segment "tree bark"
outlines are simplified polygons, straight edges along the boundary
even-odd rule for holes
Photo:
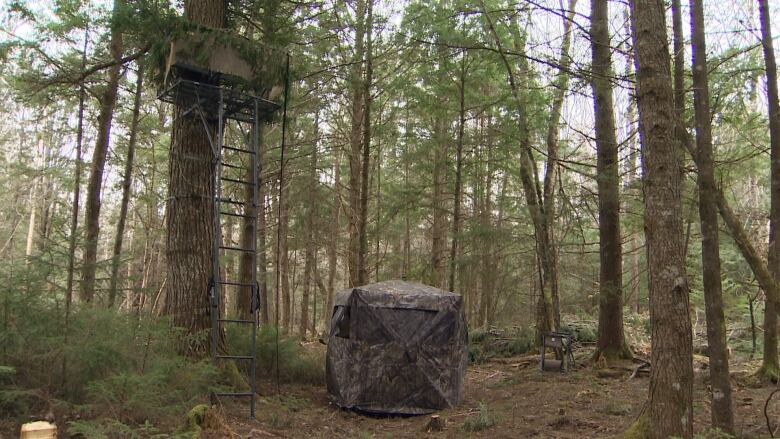
[[[261,131],[259,137],[261,143],[258,152],[258,199],[258,220],[257,218],[258,236],[257,261],[258,267],[258,281],[260,304],[260,321],[265,324],[270,324],[269,307],[269,301],[267,275],[267,251],[266,242],[267,228],[266,205],[266,184],[263,174],[264,166],[265,149],[262,145],[263,136]]]
[[[768,267],[776,283],[780,280],[780,245],[776,242],[780,231],[780,105],[778,101],[777,69],[773,46],[770,18],[769,0],[759,0],[759,12],[761,27],[761,38],[764,56],[766,73],[770,142],[770,154],[771,158],[770,175],[771,184],[770,221],[768,259]],[[780,375],[780,366],[778,362],[778,323],[777,312],[780,312],[780,296],[767,294],[764,317],[764,348],[760,373],[776,380]]]
[[[255,248],[257,257],[260,253],[257,243],[252,241],[256,236],[253,229],[260,226],[255,218],[259,217],[258,206],[253,205],[255,198],[255,187],[251,185],[244,185],[244,202],[245,207],[241,221],[240,247],[246,249]],[[239,263],[239,271],[238,275],[240,283],[252,283],[253,271],[258,263],[251,252],[241,252]],[[238,315],[242,318],[247,318],[252,315],[252,292],[254,288],[242,286],[237,288],[238,295],[237,300]],[[258,151],[263,149],[263,126],[259,123],[256,128],[260,131],[256,135],[259,140],[257,147]],[[254,170],[248,164],[243,179],[251,182],[255,177]],[[258,197],[258,202],[262,204],[262,200]],[[260,183],[258,180],[258,188]]]
[[[707,327],[707,337],[710,363],[711,403],[711,413],[712,425],[729,434],[734,434],[732,401],[727,348],[726,327],[723,306],[719,248],[718,217],[715,195],[716,190],[715,182],[709,99],[709,92],[704,21],[704,9],[702,0],[692,0],[690,13],[693,54],[692,68],[698,156],[698,167],[697,184],[699,192],[699,210],[702,240],[703,281]],[[674,74],[681,76],[681,71]]]
[[[591,83],[593,94],[597,156],[597,178],[599,213],[600,271],[599,318],[597,348],[595,356],[611,360],[619,358],[631,358],[632,354],[625,341],[623,325],[623,311],[622,246],[620,226],[620,183],[617,139],[614,112],[613,90],[610,81],[612,69],[607,0],[591,0],[591,27],[592,69]]]
[[[81,300],[88,303],[92,301],[94,296],[99,232],[99,221],[101,205],[101,193],[105,164],[109,145],[114,111],[117,99],[119,82],[121,74],[122,65],[118,62],[122,57],[123,44],[121,27],[118,22],[118,12],[125,0],[115,0],[111,28],[111,38],[109,49],[111,55],[116,64],[108,68],[108,78],[106,87],[100,99],[100,112],[98,118],[97,137],[92,159],[88,183],[85,210],[86,231],[82,277]]]
[[[315,263],[316,242],[315,241],[315,220],[317,217],[317,167],[319,132],[319,112],[315,114],[314,127],[314,140],[311,153],[308,180],[308,188],[305,225],[305,232],[306,240],[305,249],[304,272],[301,314],[299,333],[304,339],[311,328],[314,335],[316,326],[316,318],[313,317],[309,326],[309,305],[312,288],[314,288],[316,298],[316,287],[313,272],[317,270]]]
[[[143,87],[143,76],[144,72],[142,60],[139,58],[138,66],[133,111],[131,122],[130,133],[122,186],[122,197],[114,244],[110,280],[108,307],[113,308],[116,300],[120,261],[123,244],[123,239],[131,190],[133,165],[137,136],[140,111],[141,98]]]
[[[286,178],[280,177],[279,181],[283,186],[280,192],[280,196],[277,201],[279,204],[279,212],[278,225],[279,229],[278,260],[277,266],[279,271],[280,281],[282,312],[282,322],[281,326],[285,334],[289,333],[292,327],[293,321],[293,303],[291,295],[289,270],[290,266],[288,246],[289,242],[288,236],[289,230],[289,207],[288,203],[289,185]]]
[[[461,61],[459,81],[458,85],[459,93],[459,106],[458,135],[456,145],[456,158],[455,189],[452,228],[452,238],[450,252],[450,257],[448,291],[455,292],[456,273],[458,268],[458,257],[461,222],[462,194],[463,149],[464,145],[466,115],[465,104],[466,69],[468,52],[464,50],[461,55]]]
[[[352,69],[350,75],[352,100],[349,160],[350,173],[349,178],[349,203],[348,258],[349,286],[356,286],[360,284],[360,233],[362,173],[363,126],[365,119],[363,115],[365,102],[364,70],[365,52],[366,5],[365,0],[356,0],[355,44]]]
[[[363,89],[362,97],[364,101],[363,110],[363,122],[361,172],[360,202],[358,232],[359,238],[358,261],[358,285],[365,285],[368,280],[367,256],[368,252],[368,204],[370,157],[371,131],[371,109],[372,101],[371,90],[373,71],[372,62],[373,0],[368,0],[365,25],[366,40],[365,57],[365,75],[363,81]]]
[[[650,300],[652,363],[649,394],[650,400],[651,436],[658,439],[676,436],[691,438],[693,434],[693,406],[692,334],[689,313],[689,291],[684,258],[681,195],[681,158],[678,144],[673,137],[675,122],[668,39],[666,31],[664,2],[660,0],[631,0],[630,5],[637,77],[637,97],[640,120],[640,136],[645,164],[645,231],[648,248],[648,269]]]
[[[433,133],[434,141],[432,163],[432,183],[431,192],[432,216],[431,239],[431,284],[439,288],[443,288],[446,276],[447,212],[444,199],[446,187],[447,161],[447,151],[451,141],[448,130],[450,124],[445,113],[444,102],[448,99],[441,95],[435,97],[438,99],[436,113],[434,119]],[[437,81],[441,87],[448,81],[446,63],[449,56],[446,48],[442,45],[437,45],[437,52],[438,60]]]
[[[327,251],[328,259],[327,300],[326,308],[324,313],[326,326],[324,330],[328,331],[330,327],[330,319],[332,315],[335,293],[335,280],[337,271],[339,235],[342,208],[341,205],[341,182],[340,178],[341,152],[336,154],[333,166],[334,178],[334,188],[336,195],[334,204],[335,216],[330,226],[330,240]]]
[[[214,182],[213,151],[208,137],[216,137],[217,125],[209,122],[206,129],[199,119],[191,115],[185,117],[180,114],[187,108],[176,106],[174,111],[169,166],[168,200],[166,218],[167,240],[167,266],[166,297],[164,314],[171,316],[173,325],[184,329],[190,340],[202,340],[182,346],[182,351],[190,356],[203,357],[209,352],[209,341],[194,336],[210,329],[209,304],[206,298],[207,290],[212,273],[212,256],[214,236],[213,216],[215,207],[213,198]],[[222,0],[190,0],[185,2],[185,17],[198,24],[216,28],[224,28],[226,3]]]

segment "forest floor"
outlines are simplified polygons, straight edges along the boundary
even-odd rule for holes
[[[442,432],[425,432],[430,416],[406,417],[370,417],[337,408],[329,403],[324,386],[282,385],[280,389],[281,396],[275,394],[275,384],[263,383],[255,421],[247,420],[248,407],[238,403],[221,407],[223,430],[210,432],[206,437],[281,438],[458,438],[462,437],[491,438],[602,438],[619,437],[642,413],[647,397],[649,379],[647,374],[631,378],[635,365],[629,362],[605,367],[581,366],[566,374],[538,371],[538,355],[498,359],[468,367],[464,399],[458,407],[441,411],[437,414],[446,421]],[[732,364],[733,372],[735,417],[738,437],[755,438],[769,437],[764,414],[764,404],[773,387],[751,387],[748,370],[756,370],[753,363]],[[707,392],[707,371],[702,366],[707,357],[698,357],[695,381],[695,429],[700,432],[709,425],[709,400]],[[769,418],[780,424],[780,398],[776,397],[769,409]],[[581,349],[576,357],[586,360],[590,355],[587,349]]]

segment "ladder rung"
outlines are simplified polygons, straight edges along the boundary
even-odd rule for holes
[[[250,253],[255,252],[255,250],[242,248],[238,247],[230,246],[219,246],[220,249],[229,250],[240,251]]]
[[[221,177],[220,179],[223,181],[234,182],[232,183],[237,183],[254,186],[254,183],[252,182],[247,181],[243,180],[230,178],[226,177]]]
[[[255,215],[249,215],[236,213],[234,212],[220,211],[220,214],[225,215],[237,217],[248,218],[255,218]]]
[[[251,356],[230,355],[218,355],[214,358],[220,359],[224,359],[243,360],[252,360],[255,358]]]
[[[220,393],[214,392],[213,395],[215,396],[242,397],[250,397],[254,394],[251,392],[218,392]]]
[[[218,283],[220,284],[236,286],[240,286],[251,287],[255,285],[251,283],[236,282],[232,281],[231,281],[219,281]]]
[[[244,206],[245,204],[244,202],[236,200],[234,200],[230,198],[217,198],[219,202],[222,202],[231,204]]]
[[[240,166],[227,163],[221,162],[221,165],[225,167],[234,169],[247,170],[247,168]]]
[[[252,324],[256,322],[254,320],[240,319],[218,319],[219,322],[233,323]]]
[[[250,150],[246,149],[232,147],[226,146],[223,145],[223,149],[239,152],[251,154],[255,154],[255,151]]]

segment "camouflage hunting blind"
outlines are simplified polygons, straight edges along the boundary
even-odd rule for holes
[[[329,334],[326,362],[327,388],[332,401],[340,407],[374,413],[391,414],[424,414],[457,405],[462,397],[465,372],[468,359],[467,348],[467,334],[462,296],[420,284],[401,281],[387,281],[354,288],[340,292],[335,299]]]

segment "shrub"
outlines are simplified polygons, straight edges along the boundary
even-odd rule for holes
[[[7,341],[7,364],[0,368],[0,410],[6,419],[0,429],[16,430],[21,422],[53,412],[59,421],[77,419],[68,423],[68,434],[94,438],[106,437],[119,438],[149,437],[158,427],[176,428],[168,424],[178,422],[179,415],[195,402],[205,398],[218,376],[217,371],[208,361],[196,362],[177,354],[178,335],[164,319],[141,318],[116,311],[93,308],[75,309],[71,316],[67,338],[62,327],[62,319],[57,317],[46,302],[28,298],[17,302],[24,307],[12,308],[17,315],[12,327],[0,337]]]
[[[480,402],[477,417],[470,417],[465,420],[462,427],[466,432],[475,432],[484,430],[494,425],[495,421],[488,411],[488,406],[484,402]]]
[[[495,357],[509,357],[524,354],[535,349],[535,342],[533,330],[526,328],[513,328],[505,330],[496,330],[488,331],[481,329],[473,330],[470,335],[468,348],[469,356],[469,360],[473,363],[481,363]]]
[[[305,384],[324,384],[324,352],[321,348],[307,349],[302,346],[298,338],[294,337],[279,335],[278,342],[278,357],[279,377],[281,381]],[[258,329],[256,347],[257,362],[256,373],[258,378],[275,378],[277,363],[277,329],[272,326],[263,326]],[[230,352],[240,355],[251,353],[251,328],[232,326],[227,330],[228,348]]]

